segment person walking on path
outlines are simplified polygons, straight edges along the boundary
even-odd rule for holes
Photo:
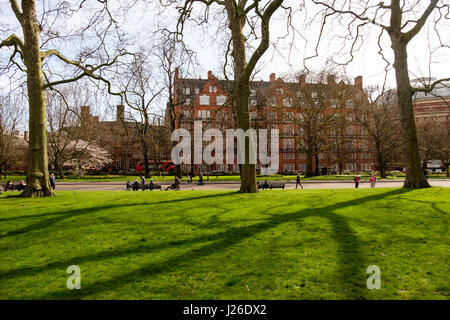
[[[298,172],[296,180],[296,190],[300,184],[301,189],[303,189],[303,187],[300,180],[300,175]]]
[[[56,184],[55,174],[54,176],[53,172],[50,176],[49,181],[50,179],[50,185],[53,190],[55,190]]]
[[[370,178],[370,182],[371,188],[374,188],[376,183],[376,175],[374,172]]]
[[[356,176],[355,176],[354,180],[355,184],[355,188],[358,188],[359,186],[360,176],[358,175]]]
[[[199,172],[199,178],[198,185],[203,185],[203,176],[202,172]]]
[[[141,187],[143,192],[145,190],[144,188],[145,186],[145,181],[146,183],[145,178],[142,174],[140,177],[141,183]]]

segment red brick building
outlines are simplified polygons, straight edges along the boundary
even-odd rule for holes
[[[426,141],[429,141],[429,145],[422,141],[422,160],[427,169],[443,171],[448,171],[448,167],[450,160],[450,82],[445,82],[437,85],[431,93],[418,92],[413,96],[414,110],[414,114],[418,130],[419,140],[421,136],[427,136]],[[433,147],[434,141],[438,141],[438,147]]]
[[[430,120],[434,122],[438,125],[445,125],[448,123],[450,115],[450,82],[446,83],[438,84],[435,88],[431,93],[426,93],[420,92],[416,93],[413,97],[414,109],[415,118],[417,122],[422,122]]]
[[[339,129],[337,134],[335,128],[330,127],[325,128],[322,135],[326,141],[321,141],[321,151],[315,153],[313,167],[320,172],[345,171],[371,171],[373,166],[373,154],[369,151],[368,142],[365,134],[354,117],[353,109],[356,104],[368,102],[363,90],[362,76],[356,77],[354,85],[348,85],[343,82],[336,83],[333,75],[327,76],[326,83],[307,83],[304,77],[300,77],[297,82],[286,82],[271,73],[269,81],[250,81],[251,92],[249,104],[252,128],[279,129],[279,172],[304,172],[306,168],[307,156],[300,148],[305,136],[302,123],[303,115],[298,110],[296,102],[307,92],[312,103],[324,105],[317,118],[325,118],[333,116],[343,117],[345,127]],[[235,129],[233,118],[233,112],[229,98],[233,88],[233,82],[217,79],[210,70],[206,79],[181,78],[176,71],[174,82],[174,97],[177,128],[185,128],[192,133],[194,121],[202,120],[203,129],[216,128],[224,132],[227,128]],[[213,165],[209,168],[203,163],[202,171],[231,172],[238,172],[236,161],[234,165],[226,164],[219,164]],[[340,139],[345,139],[346,153],[345,157],[338,157],[331,146],[333,142],[333,130],[336,137]],[[183,164],[183,171],[191,170],[192,164]],[[194,170],[201,169],[196,166]]]
[[[143,162],[143,150],[137,132],[137,123],[129,119],[125,116],[125,107],[119,104],[116,108],[116,115],[115,120],[109,121],[99,121],[99,117],[91,115],[89,106],[81,106],[81,120],[88,129],[88,134],[94,134],[95,142],[107,151],[110,155],[113,161],[102,170],[113,172],[133,173],[138,164]],[[164,131],[164,124],[158,123],[150,126],[149,130],[159,131],[160,130]],[[150,151],[149,160],[154,160],[161,161],[159,153],[157,157]],[[170,159],[170,154],[166,151],[164,155],[164,160]]]

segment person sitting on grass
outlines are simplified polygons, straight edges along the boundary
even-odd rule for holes
[[[176,176],[175,176],[174,181],[175,182],[171,184],[164,190],[168,191],[166,190],[180,190],[180,182],[178,177]]]
[[[174,184],[173,183],[174,189],[179,190],[180,188],[180,181],[178,177],[178,176],[175,175]]]
[[[13,189],[13,185],[12,180],[11,180],[7,181],[7,182],[5,186],[5,190],[3,191],[12,191]]]
[[[129,180],[128,182],[127,180],[126,187],[127,192],[128,191],[132,189],[132,185]]]
[[[23,191],[25,189],[26,185],[24,181],[25,180],[21,180],[18,185],[18,191]]]
[[[133,184],[133,191],[135,191],[139,190],[139,185],[140,185],[138,181],[136,179],[135,182]]]

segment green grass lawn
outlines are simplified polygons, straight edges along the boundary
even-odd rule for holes
[[[225,191],[135,192],[57,192],[57,197],[44,199],[24,199],[15,197],[13,193],[0,195],[0,299],[450,299],[449,236],[450,188],[415,190],[378,188],[372,189],[308,190],[278,190],[247,194]],[[67,269],[72,264],[81,268],[81,290],[70,290],[66,288]],[[381,268],[381,290],[368,290],[366,268],[375,264]]]

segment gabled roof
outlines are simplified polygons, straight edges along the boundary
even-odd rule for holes
[[[280,78],[279,78],[273,82],[267,81],[250,81],[250,90],[265,91],[271,88],[275,88],[278,86],[283,86],[288,88],[295,92],[300,88],[308,88],[308,90],[323,90],[328,88],[329,84],[323,83],[307,83],[301,84],[297,82],[285,82]],[[210,79],[200,79],[182,78],[177,79],[177,88],[176,92],[177,96],[183,96],[183,88],[188,87],[191,91],[191,95],[194,95],[193,91],[197,88],[201,89]],[[217,84],[221,86],[223,90],[226,90],[227,86],[229,87],[230,91],[232,91],[234,86],[234,81],[232,80],[229,81],[225,80],[216,80]],[[360,90],[357,86],[353,85],[348,85],[341,81],[335,85],[339,87],[347,89],[356,89]]]

